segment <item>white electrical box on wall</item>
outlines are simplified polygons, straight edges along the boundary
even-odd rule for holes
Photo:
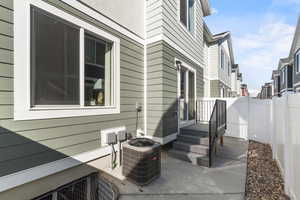
[[[126,127],[124,126],[120,127],[111,128],[102,130],[101,131],[101,147],[107,146],[112,143],[117,143],[117,136],[118,132],[122,132],[126,131]]]

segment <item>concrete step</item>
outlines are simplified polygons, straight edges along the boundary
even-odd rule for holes
[[[185,127],[181,128],[187,130],[192,130],[199,131],[208,132],[209,130],[209,124],[195,124],[193,125],[192,125]]]
[[[169,151],[169,155],[173,157],[181,160],[190,162],[195,165],[207,167],[209,167],[209,157],[204,155],[200,155],[195,153],[188,152],[175,150],[176,149],[173,149]]]
[[[185,135],[180,134],[177,138],[177,141],[193,144],[203,145],[207,145],[208,147],[209,143],[209,138],[207,137],[201,137],[197,136]]]
[[[193,130],[185,129],[181,129],[180,132],[180,134],[185,135],[195,136],[202,137],[208,137],[209,133],[208,132]]]
[[[177,150],[182,151],[188,152],[195,153],[203,155],[207,155],[208,157],[209,153],[209,146],[205,145],[193,144],[177,141],[173,143],[173,149]]]

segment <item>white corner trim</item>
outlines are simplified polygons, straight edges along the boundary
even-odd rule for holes
[[[154,141],[159,143],[163,145],[168,143],[177,139],[177,137],[178,133],[174,133],[172,134],[162,138],[161,137],[149,136],[144,136],[147,138],[154,140]]]
[[[8,175],[0,177],[0,192],[2,192],[24,184],[43,178],[73,167],[83,164],[96,159],[111,154],[111,149],[108,145],[108,147],[101,148],[91,151],[80,154],[70,157],[69,157],[49,163],[28,169],[24,170]],[[117,152],[118,150],[118,145],[114,145]]]
[[[14,96],[15,94],[14,103],[14,120],[25,120],[42,119],[57,118],[83,116],[113,114],[120,114],[120,39],[111,34],[59,9],[45,2],[37,0],[24,0],[22,1],[14,0],[15,5],[14,20],[15,23],[14,28],[14,51],[15,49],[14,58],[15,65],[14,76]],[[85,29],[108,40],[113,42],[113,53],[114,57],[113,61],[114,81],[113,93],[114,105],[112,106],[98,107],[86,107],[83,105],[79,105],[74,107],[36,108],[31,108],[30,103],[30,70],[31,66],[30,57],[30,7],[31,5],[35,6],[76,25],[80,27],[80,36],[82,37]],[[84,50],[82,45],[84,40],[81,37],[80,46],[81,57]],[[83,98],[83,93],[81,93],[79,97]],[[82,57],[80,63],[82,69]],[[80,71],[82,80],[82,70],[80,70]]]
[[[143,38],[138,36],[125,28],[124,28],[115,22],[111,20],[97,12],[85,5],[76,0],[61,0],[61,1],[78,10],[93,18],[106,25],[109,27],[110,27],[128,37],[132,39],[141,44],[144,44],[144,40]]]
[[[147,83],[148,85],[147,78],[147,44],[148,43],[144,42],[144,135],[147,135],[147,121],[148,123],[147,116],[148,116],[147,113],[148,106],[147,105]],[[146,39],[147,37],[147,22],[146,24],[147,18],[147,2],[145,2],[144,5],[144,35]]]
[[[164,35],[161,34],[146,40],[146,44],[149,45],[156,42],[160,41],[164,41],[170,45],[172,47],[181,53],[186,57],[201,67],[202,66],[200,62],[198,61],[191,55],[184,50],[174,42]]]

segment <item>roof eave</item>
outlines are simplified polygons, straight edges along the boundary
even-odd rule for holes
[[[203,15],[204,17],[208,16],[212,14],[211,8],[209,0],[200,0],[202,6],[200,7],[202,7]]]

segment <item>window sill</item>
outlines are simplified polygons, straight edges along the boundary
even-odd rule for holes
[[[15,110],[14,115],[14,120],[30,120],[49,119],[62,118],[75,117],[94,116],[99,115],[116,114],[120,114],[120,108],[119,106],[115,107],[98,107],[92,106],[94,107],[71,107],[65,108],[67,107],[61,108],[56,107],[54,108],[33,108],[26,110]]]

